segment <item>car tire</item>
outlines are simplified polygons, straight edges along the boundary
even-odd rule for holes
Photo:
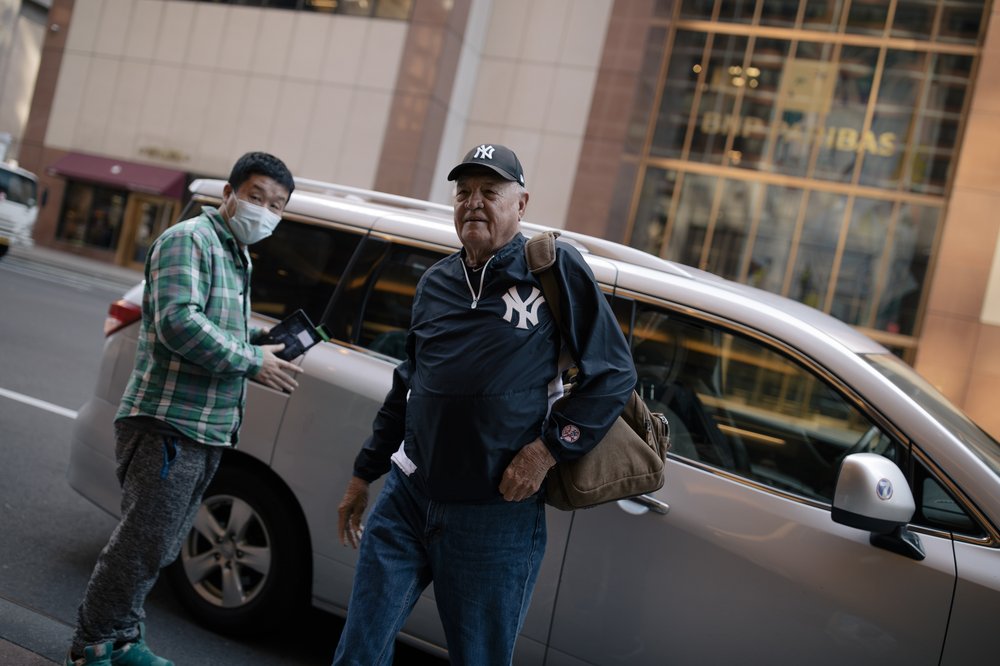
[[[172,588],[183,606],[204,626],[220,633],[244,635],[275,629],[298,614],[308,600],[310,579],[309,549],[303,526],[292,517],[299,515],[291,500],[262,475],[239,467],[221,468],[205,494],[191,531],[185,536],[178,556],[166,572]]]

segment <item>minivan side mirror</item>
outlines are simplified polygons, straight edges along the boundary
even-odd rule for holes
[[[857,453],[846,457],[841,466],[837,481],[831,517],[835,522],[871,532],[870,542],[875,546],[918,560],[924,559],[925,552],[918,536],[905,527],[915,512],[916,505],[905,476],[895,463],[881,455],[870,453]]]

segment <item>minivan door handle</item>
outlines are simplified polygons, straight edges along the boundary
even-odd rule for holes
[[[638,515],[645,512],[650,511],[663,515],[667,514],[670,508],[668,504],[657,499],[649,495],[641,495],[617,501],[619,505],[626,512]]]

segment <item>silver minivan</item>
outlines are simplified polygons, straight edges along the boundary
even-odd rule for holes
[[[1000,446],[896,356],[849,326],[804,305],[600,239],[564,231],[562,238],[580,248],[604,290],[632,348],[641,393],[653,409],[668,414],[673,438],[665,486],[655,493],[572,513],[548,510],[549,547],[516,653],[516,664],[562,666],[589,664],[970,664],[996,657],[993,626],[1000,615]],[[336,508],[400,356],[415,286],[425,269],[459,247],[448,206],[305,180],[298,184],[275,236],[252,246],[254,318],[266,326],[301,308],[332,335],[296,361],[303,367],[298,391],[288,395],[251,382],[239,449],[228,451],[179,558],[166,572],[187,609],[201,622],[220,631],[252,631],[303,602],[343,615],[357,554],[337,541]],[[118,514],[120,492],[114,475],[112,419],[134,361],[141,285],[110,306],[100,376],[75,425],[68,476],[73,488],[111,514]],[[444,656],[445,644],[430,587],[417,604],[401,639]],[[197,180],[186,217],[221,199],[223,180]],[[525,223],[527,236],[542,228]]]

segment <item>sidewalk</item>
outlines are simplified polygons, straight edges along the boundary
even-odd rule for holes
[[[112,283],[126,290],[144,279],[142,271],[124,267],[84,257],[71,253],[37,245],[30,247],[14,245],[0,262],[6,262],[30,264],[40,267],[59,269],[80,275]]]

